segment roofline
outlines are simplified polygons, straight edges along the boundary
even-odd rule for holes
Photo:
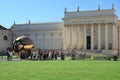
[[[16,26],[27,25],[33,25],[46,24],[59,24],[59,23],[63,24],[62,20],[61,22],[46,22],[34,23],[29,23],[19,24],[15,24],[12,26]]]
[[[0,29],[3,30],[9,30],[7,28],[1,25],[0,26],[1,28]]]
[[[74,13],[79,12],[77,13],[82,12],[87,12],[100,11],[117,11],[114,9],[103,9],[101,10],[90,10],[78,11],[80,12],[76,11],[70,12],[68,11],[64,13]]]

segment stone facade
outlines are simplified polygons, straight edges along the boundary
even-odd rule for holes
[[[95,47],[98,47],[98,48],[105,48],[105,49],[108,49],[108,46],[109,44],[114,45],[112,46],[115,49],[116,48],[116,39],[114,38],[116,36],[116,33],[115,32],[117,32],[116,29],[117,28],[116,23],[117,23],[117,16],[115,14],[114,10],[101,10],[101,11],[96,10],[96,11],[67,12],[65,13],[65,17],[64,17],[64,24],[66,29],[67,28],[69,31],[71,35],[70,36],[71,38],[70,38],[70,42],[69,43],[71,43],[70,45],[71,45],[71,48],[75,48],[75,44],[77,48],[79,49],[79,47],[78,47],[79,45],[77,46],[78,42],[80,42],[78,38],[79,37],[79,34],[85,33],[83,35],[80,35],[81,36],[82,41],[84,40],[84,42],[81,42],[81,43],[84,43],[84,45],[82,44],[80,46],[82,46],[83,45],[84,46],[84,49],[86,49],[87,44],[86,43],[88,42],[86,41],[87,39],[86,38],[90,37],[91,39],[90,39],[91,41],[90,42],[91,44],[90,45],[91,45],[91,49],[93,49],[95,45]],[[72,35],[76,35],[76,37],[74,36],[74,38],[72,38]],[[81,30],[84,32],[79,31],[80,29],[79,28],[81,28]],[[78,31],[79,31],[79,34],[78,34]],[[115,39],[115,40],[112,40],[112,39]],[[69,45],[69,44],[66,44],[66,45]],[[80,48],[83,48],[83,47],[80,47]],[[76,32],[75,34],[74,32]],[[66,37],[66,38],[69,39]],[[113,35],[111,36],[111,35]],[[75,39],[73,40],[73,39]],[[89,44],[88,45],[89,46]],[[89,14],[89,15],[88,15]],[[114,29],[114,30],[113,29]],[[67,34],[68,34],[68,33]],[[109,40],[109,41],[108,41]],[[115,41],[115,42],[114,42]],[[102,42],[102,43],[101,42]]]
[[[11,47],[11,31],[8,29],[7,29],[0,25],[0,52],[5,51],[7,51],[5,50],[9,47]]]
[[[118,23],[118,18],[115,13],[115,11],[114,9],[106,10],[101,10],[97,9],[99,10],[88,11],[84,11],[70,12],[65,11],[64,15],[65,15],[63,19],[64,21],[64,34],[65,32],[64,39],[64,48],[67,49],[74,49],[91,50],[109,50],[116,51],[118,48],[118,36],[117,38],[118,33],[117,26],[118,28],[117,21]]]
[[[63,17],[64,23],[64,49],[72,49],[89,50],[104,50],[104,54],[106,51],[106,53],[111,50],[117,52],[118,48],[118,30],[117,30],[119,26],[118,23],[119,22],[118,19],[117,15],[115,14],[115,10],[113,9],[107,10],[103,10],[97,9],[99,10],[83,11],[79,11],[79,10],[76,12],[67,12],[65,8],[64,19]]]
[[[55,22],[53,23],[39,23],[29,24],[31,23],[25,24],[17,24],[13,25],[13,40],[14,40],[18,37],[23,35],[26,36],[30,37],[33,41],[36,49],[62,49],[63,47],[63,23],[59,22]]]

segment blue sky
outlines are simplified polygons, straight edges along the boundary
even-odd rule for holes
[[[16,23],[17,24],[21,24],[28,23],[28,20],[31,20],[31,23],[35,23],[50,22],[54,22],[63,21],[60,19],[64,17],[64,8],[66,7],[68,11],[76,11],[78,6],[79,6],[81,11],[90,10],[97,10],[98,8],[99,3],[101,5],[101,9],[110,9],[112,8],[112,4],[114,3],[116,11],[116,13],[120,20],[120,0],[0,0],[0,25],[2,25],[7,28],[10,28],[13,24],[14,20]]]

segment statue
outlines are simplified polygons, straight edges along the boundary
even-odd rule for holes
[[[79,7],[78,5],[77,12],[79,12]]]
[[[114,10],[114,4],[112,4],[112,10]]]
[[[17,25],[16,24],[15,20],[13,25]]]
[[[65,6],[64,12],[66,13],[67,12],[67,8]]]
[[[98,6],[98,10],[100,10],[100,3]]]
[[[31,24],[31,21],[29,19],[28,24]]]

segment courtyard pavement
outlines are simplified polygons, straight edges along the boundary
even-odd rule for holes
[[[0,62],[7,62],[7,59],[6,58],[2,59],[0,57]],[[14,58],[16,59],[12,59],[12,61],[20,61],[20,59],[18,58]]]

